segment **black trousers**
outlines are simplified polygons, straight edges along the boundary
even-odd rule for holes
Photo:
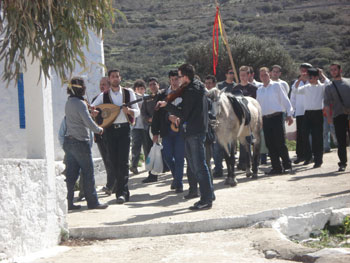
[[[350,140],[350,130],[349,124],[348,115],[344,114],[341,114],[334,118],[333,119],[333,124],[334,122],[336,136],[338,143],[338,155],[340,162],[338,163],[339,167],[341,165],[347,165],[346,138],[346,134],[348,131],[349,137]]]
[[[129,171],[129,163],[128,163],[130,147],[130,126],[125,126],[115,129],[113,125],[106,129],[106,134],[108,150],[108,156],[110,160],[113,165],[113,169],[112,173],[116,181],[115,180],[116,197],[123,196],[128,200],[130,195],[128,187]]]
[[[112,164],[110,159],[108,156],[107,140],[105,135],[101,136],[99,135],[95,135],[96,137],[96,142],[101,156],[104,164],[107,176],[107,180],[106,187],[111,190],[113,190],[115,182],[115,178],[113,174],[113,164]]]
[[[303,137],[302,133],[303,129],[304,115],[302,115],[296,117],[296,128],[297,132],[296,145],[296,152],[297,158],[302,159],[304,159],[304,146]]]
[[[283,114],[281,113],[271,117],[267,117],[263,116],[263,128],[266,145],[269,151],[272,166],[273,170],[282,171],[281,163],[279,158],[281,157],[283,166],[286,170],[291,167],[291,159],[290,161],[288,150],[285,143],[285,135],[283,125]]]
[[[314,156],[314,160],[315,164],[322,164],[323,154],[323,115],[322,110],[311,110],[309,111],[305,111],[304,118],[303,128],[303,132],[304,154],[305,160],[310,160],[312,157],[312,153]],[[309,139],[310,133],[312,137],[312,146],[310,146]]]

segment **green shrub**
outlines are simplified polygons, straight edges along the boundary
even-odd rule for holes
[[[245,65],[250,65],[256,70],[262,66],[266,66],[270,67],[275,64],[282,65],[284,77],[289,81],[294,75],[293,63],[294,62],[288,53],[276,40],[268,39],[264,39],[253,36],[236,35],[234,38],[229,39],[229,42],[237,71],[240,66]],[[213,70],[212,65],[212,47],[211,42],[205,45],[196,45],[191,47],[187,53],[186,61],[194,65],[198,74],[202,78],[209,74],[212,74]],[[228,67],[230,67],[230,63],[227,52],[222,43],[219,52],[219,61],[217,69],[217,78],[219,81],[225,79],[225,72]]]

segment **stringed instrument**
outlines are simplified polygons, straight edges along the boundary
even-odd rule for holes
[[[101,104],[97,106],[95,106],[95,109],[99,112],[97,116],[94,119],[97,125],[103,128],[106,128],[110,126],[115,120],[118,116],[120,112],[122,107],[126,106],[127,107],[132,105],[141,101],[145,101],[153,99],[153,97],[151,96],[145,96],[141,98],[124,104],[122,106],[118,106],[114,104],[110,103]]]
[[[176,99],[176,98],[181,97],[184,91],[187,86],[187,83],[182,83],[179,88],[167,95],[165,99],[163,100],[166,101],[168,103],[170,103]],[[174,132],[178,132],[179,130],[179,126],[172,122],[170,127]],[[155,110],[159,110],[159,106],[156,106]]]

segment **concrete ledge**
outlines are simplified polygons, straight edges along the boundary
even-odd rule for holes
[[[77,227],[69,228],[70,236],[74,238],[108,239],[109,238],[125,238],[146,237],[153,236],[172,235],[188,233],[206,232],[247,227],[262,221],[276,220],[282,216],[296,216],[304,213],[315,212],[325,209],[336,209],[350,207],[350,194],[346,195],[304,204],[292,207],[281,209],[276,209],[264,211],[258,213],[240,216],[216,218],[201,220],[164,223],[155,223],[112,226],[88,227]]]

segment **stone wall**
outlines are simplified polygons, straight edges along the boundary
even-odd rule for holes
[[[0,254],[5,254],[7,258],[18,257],[57,245],[60,242],[61,234],[68,231],[65,217],[67,212],[66,197],[66,188],[63,176],[58,175],[56,176],[54,167],[49,167],[47,160],[2,159],[0,160]]]

